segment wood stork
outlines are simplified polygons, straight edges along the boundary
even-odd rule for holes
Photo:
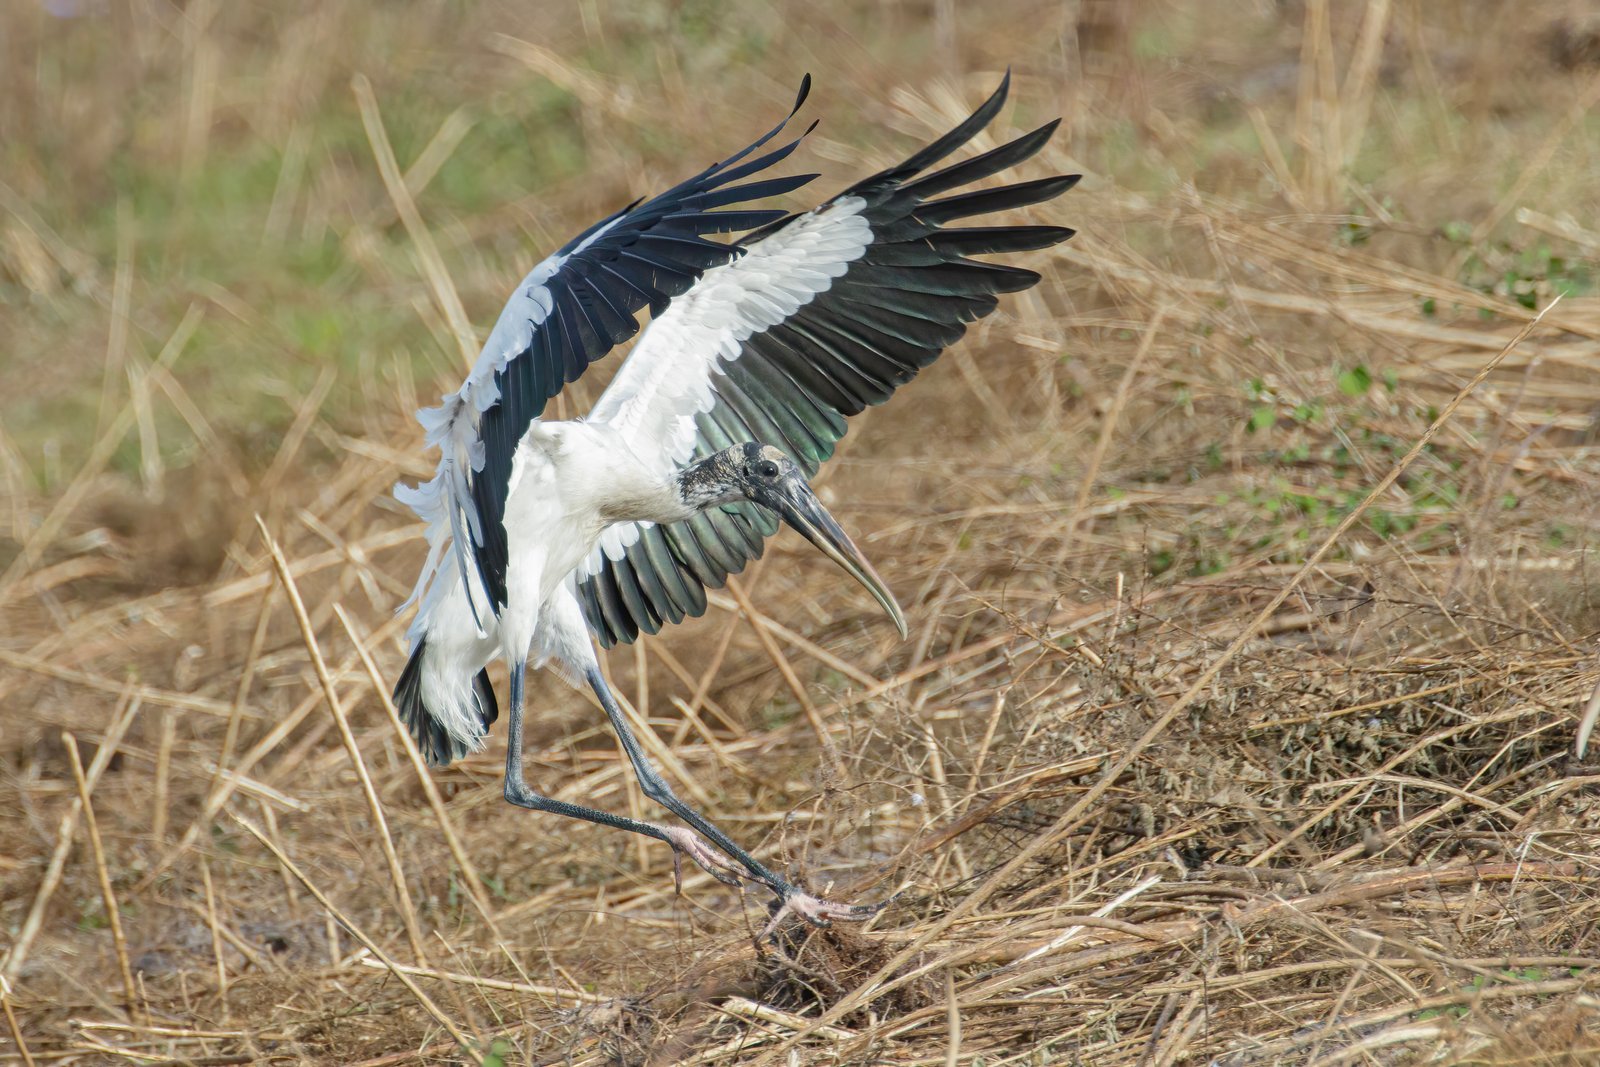
[[[836,904],[809,895],[755,859],[682,801],[650,763],[600,672],[591,634],[606,648],[706,611],[706,591],[757,558],[782,518],[872,592],[905,637],[906,622],[884,583],[806,483],[846,431],[846,418],[885,400],[997,305],[997,294],[1026,289],[1040,280],[1032,271],[968,257],[1051,247],[1074,232],[1057,226],[944,227],[955,220],[1044,202],[1072,187],[1076,174],[943,195],[1027,160],[1049,139],[1060,120],[931,175],[923,172],[971,140],[1000,111],[1010,75],[966,121],[901,164],[861,181],[804,215],[736,205],[798,189],[817,175],[771,177],[735,184],[788,158],[805,134],[760,155],[805,102],[808,75],[788,117],[745,149],[648,201],[637,201],[587,230],[533,269],[508,301],[465,384],[418,417],[441,457],[433,480],[394,492],[428,524],[429,553],[410,601],[421,606],[409,631],[410,657],[395,690],[396,705],[428,760],[441,765],[481,747],[499,711],[484,666],[502,654],[511,666],[504,797],[513,804],[658,838],[727,884],[756,881],[777,895],[775,919],[792,912],[814,923],[867,917],[877,909]],[[681,827],[635,820],[539,795],[525,781],[522,762],[524,679],[528,665],[549,666],[575,687],[587,682],[600,700],[646,795],[686,823]],[[653,318],[586,419],[542,421],[547,402],[612,348],[634,336],[643,307]],[[705,234],[744,233],[727,244]]]

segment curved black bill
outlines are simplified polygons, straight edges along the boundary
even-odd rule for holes
[[[869,591],[895,623],[902,639],[909,635],[904,615],[884,581],[818,499],[802,477],[786,478],[781,485],[771,490],[761,502],[777,510],[783,519]]]

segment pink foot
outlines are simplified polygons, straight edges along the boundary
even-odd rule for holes
[[[864,922],[877,915],[896,898],[891,897],[879,903],[871,905],[840,904],[817,897],[791,887],[756,940],[763,941],[773,934],[786,917],[793,915],[818,928],[827,928],[833,921]]]

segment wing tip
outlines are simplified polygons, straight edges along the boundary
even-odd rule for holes
[[[989,124],[1008,99],[1012,76],[1012,68],[1008,65],[999,84],[991,94],[972,114],[966,122],[971,123],[980,115],[984,116],[976,128],[980,129]],[[973,133],[978,132],[974,128]]]
[[[999,85],[991,96],[991,100],[997,97],[1002,105],[1008,95],[1012,77],[1013,69],[1008,63]]]

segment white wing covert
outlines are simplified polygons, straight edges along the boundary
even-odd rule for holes
[[[806,98],[811,80],[805,77],[790,115],[747,148],[648,201],[637,202],[590,228],[533,269],[511,295],[466,382],[437,407],[417,413],[429,445],[442,449],[435,477],[419,486],[397,486],[394,494],[428,524],[429,554],[407,605],[423,600],[413,630],[414,641],[449,590],[449,582],[433,581],[444,552],[453,545],[459,574],[480,627],[484,603],[497,615],[505,602],[508,549],[503,519],[512,462],[519,440],[551,399],[592,364],[638,331],[638,312],[648,306],[653,317],[663,315],[671,300],[689,291],[705,271],[744,253],[740,245],[709,240],[703,235],[738,232],[768,225],[785,214],[775,209],[717,209],[794,190],[816,177],[807,173],[734,184],[789,157],[800,139],[747,160],[781,131]]]
[[[968,258],[974,255],[1042,249],[1068,239],[1075,231],[1059,226],[944,227],[953,220],[1040,203],[1071,189],[1075,174],[933,198],[1016,165],[1039,151],[1060,120],[980,155],[925,176],[920,173],[971,140],[996,115],[1006,97],[1010,76],[966,121],[903,163],[857,184],[809,213],[777,220],[740,240],[746,254],[707,270],[696,287],[650,324],[589,417],[619,429],[641,460],[662,464],[664,474],[733,444],[754,441],[782,448],[811,476],[846,432],[846,418],[886,399],[997,305],[997,294],[1024,290],[1040,280],[1034,271]],[[572,579],[590,627],[606,647],[706,611],[705,587],[718,587],[762,552],[764,539],[777,531],[777,517],[754,504],[735,504],[665,526],[631,522],[611,527]]]

